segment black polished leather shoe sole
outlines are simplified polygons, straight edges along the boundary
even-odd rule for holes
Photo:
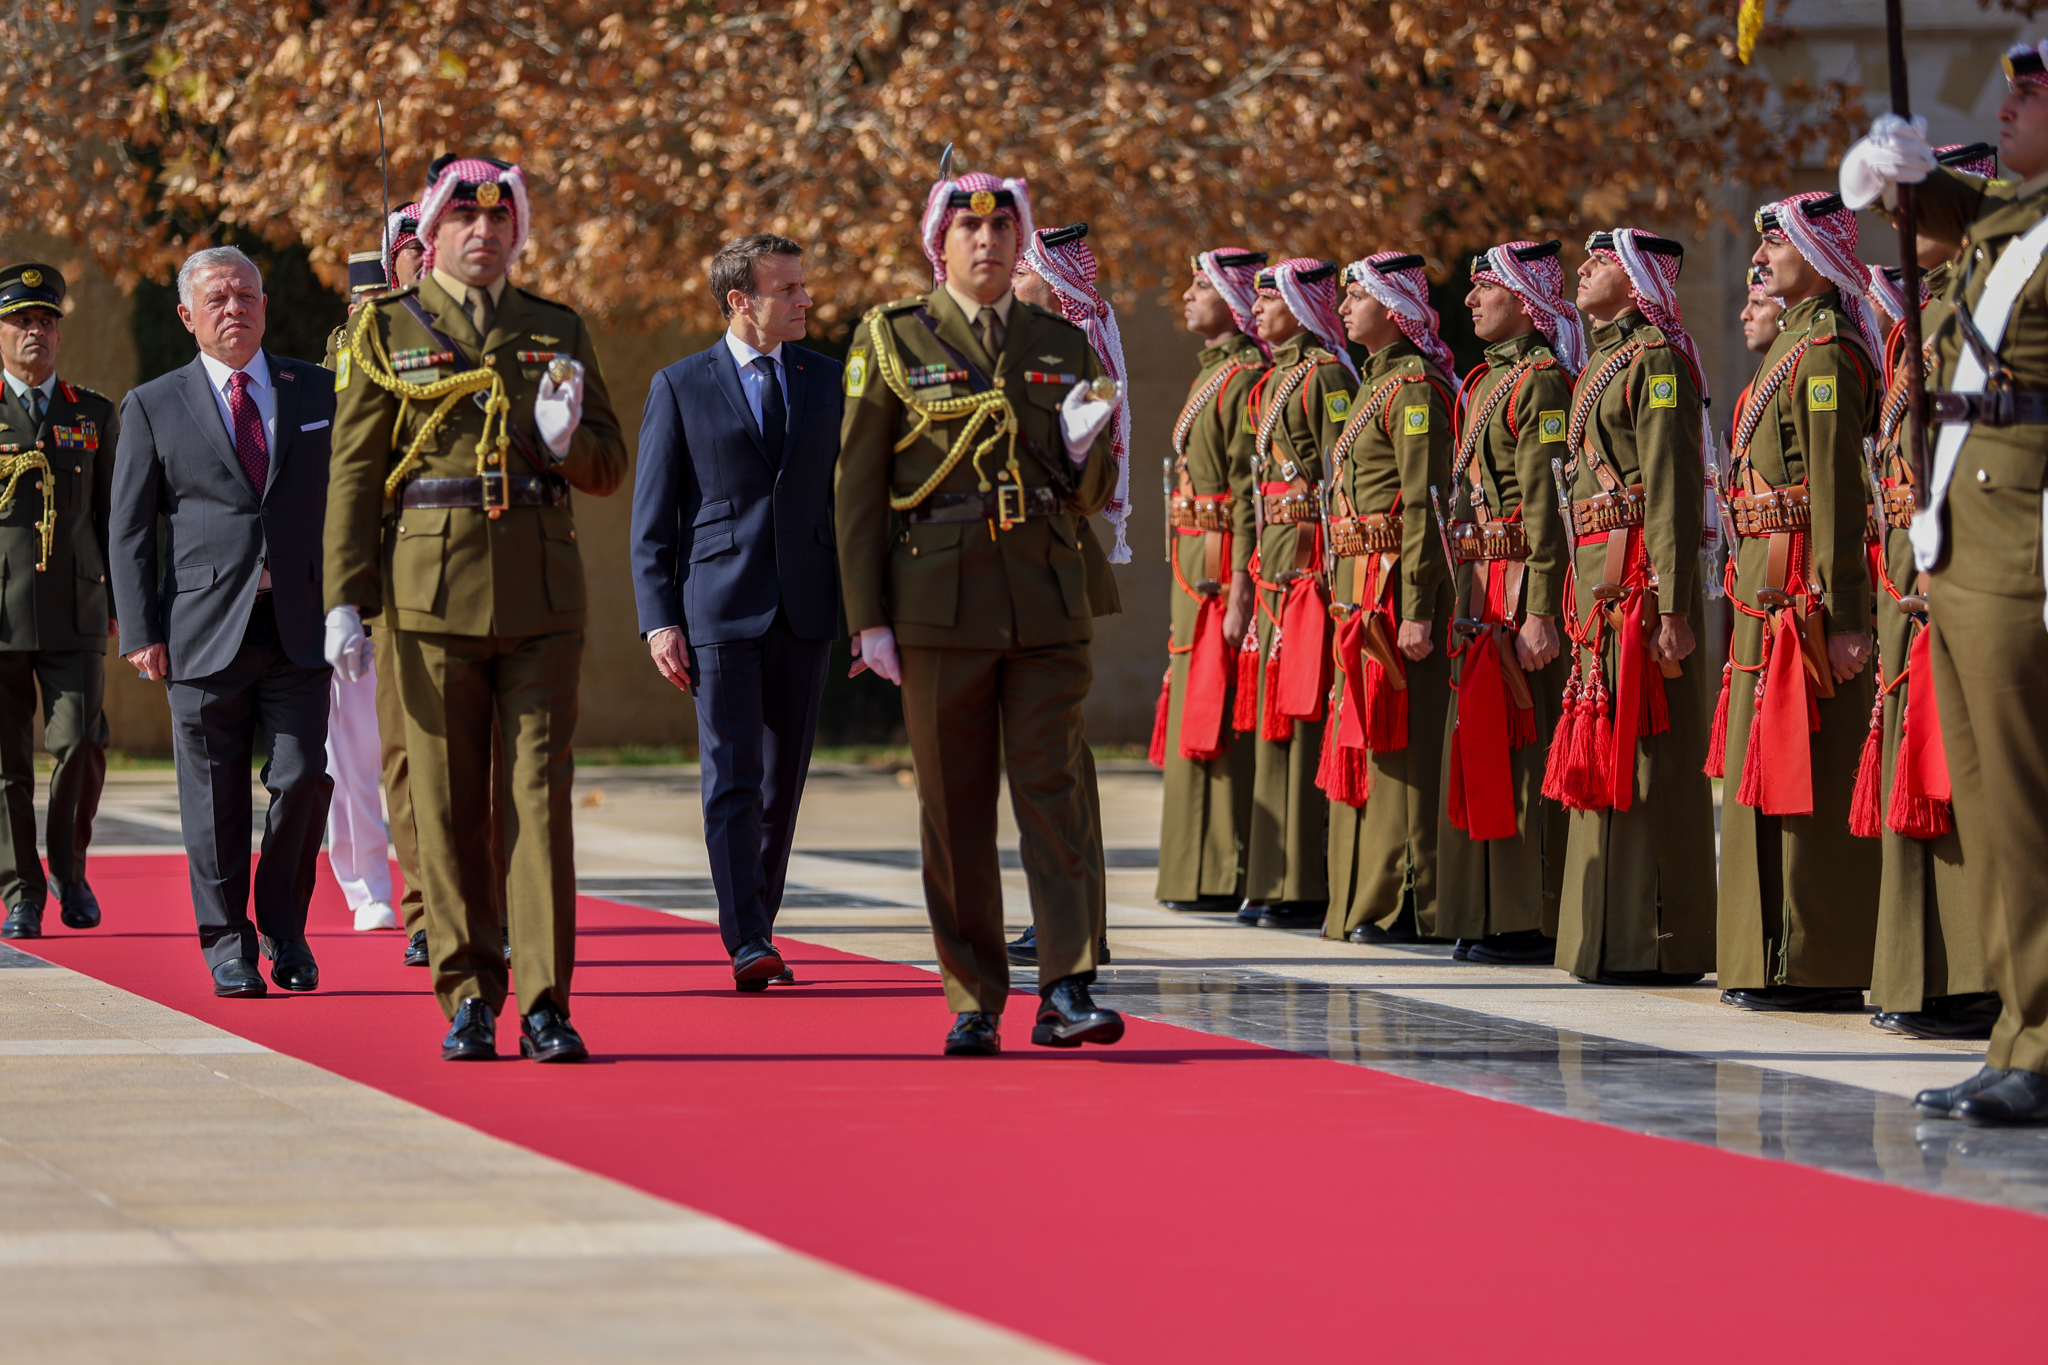
[[[1073,1022],[1042,1021],[1034,1025],[1031,1041],[1035,1046],[1058,1048],[1077,1048],[1085,1044],[1111,1045],[1121,1040],[1125,1032],[1125,1024],[1121,1015],[1113,1011],[1100,1011],[1097,1015]]]
[[[1256,904],[1247,902],[1238,908],[1234,917],[1238,924],[1256,927],[1268,908],[1262,904]]]
[[[1957,1117],[1956,1108],[1966,1099],[1994,1085],[2006,1075],[2005,1071],[1986,1066],[1967,1080],[1952,1087],[1921,1090],[1914,1098],[1914,1107],[1920,1114],[1947,1119]]]
[[[494,1061],[499,1059],[495,1043],[478,1040],[466,1040],[451,1042],[444,1039],[441,1051],[442,1061]]]
[[[1034,968],[1038,966],[1038,957],[1035,944],[1027,944],[1020,946],[1014,942],[1006,946],[1006,957],[1012,965]]]
[[[219,998],[261,998],[267,995],[267,987],[259,974],[252,970],[248,977],[239,981],[223,983],[216,975],[213,982],[213,994]]]
[[[1955,1117],[1975,1126],[1986,1127],[2048,1126],[2048,1075],[2013,1068],[1996,1082],[1963,1100],[1954,1111]]]
[[[1554,942],[1547,942],[1540,947],[1505,949],[1490,947],[1484,939],[1472,944],[1468,950],[1466,960],[1475,963],[1500,966],[1554,966],[1556,950]]]
[[[1653,970],[1639,971],[1603,972],[1590,979],[1591,984],[1610,986],[1639,988],[1676,987],[1696,984],[1704,978],[1705,973],[1678,973]]]
[[[1924,1040],[1989,1040],[1997,1019],[1972,1019],[1953,1015],[1921,1012],[1902,1012],[1888,1015],[1891,1022],[1884,1026],[1897,1033]]]
[[[402,961],[406,967],[428,967],[428,949],[422,932],[416,943],[409,937]]]
[[[41,937],[40,914],[33,917],[23,916],[10,913],[3,924],[0,924],[0,939],[23,940],[33,940]]]
[[[733,975],[736,986],[742,989],[761,989],[771,980],[786,970],[786,964],[778,952],[768,952],[752,959],[743,965],[735,965]],[[747,983],[760,983],[752,987]]]
[[[1323,927],[1327,919],[1327,905],[1275,905],[1267,908],[1256,921],[1257,927],[1275,929],[1306,929]]]
[[[1454,943],[1451,955],[1453,961],[1469,961],[1471,949],[1475,944],[1476,940],[1457,939]]]
[[[1181,913],[1233,913],[1241,906],[1240,898],[1233,896],[1215,896],[1211,897],[1201,897],[1191,901],[1159,901],[1158,905],[1168,910]]]
[[[1721,1002],[1760,1012],[1860,1012],[1866,1009],[1863,990],[1852,988],[1766,988],[1762,990],[1739,988],[1722,991]],[[1786,992],[1775,995],[1764,993],[1772,989]]]
[[[993,1032],[956,1030],[949,1031],[942,1054],[949,1057],[964,1056],[997,1056],[1001,1050],[1000,1034]]]
[[[89,903],[79,907],[63,906],[60,911],[60,920],[67,928],[80,931],[90,930],[98,927],[102,921],[102,911],[96,903]]]
[[[530,1037],[522,1035],[520,1042],[520,1054],[522,1058],[542,1063],[563,1063],[585,1061],[589,1055],[587,1047],[579,1039],[555,1043],[545,1048],[540,1046]]]

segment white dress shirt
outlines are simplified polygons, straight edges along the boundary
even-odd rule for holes
[[[758,430],[763,428],[763,404],[762,387],[765,381],[759,371],[753,368],[754,362],[764,355],[774,361],[776,378],[783,395],[785,414],[790,410],[787,376],[781,354],[784,345],[778,343],[768,352],[761,352],[728,329],[725,339],[738,367],[740,379]]]
[[[56,376],[53,370],[51,377],[40,385],[31,385],[10,371],[0,370],[4,376],[7,387],[26,409],[30,406],[27,397],[28,391],[33,387],[41,392],[41,411],[46,415],[54,397],[56,385]]]
[[[265,492],[275,479],[277,470],[277,408],[275,392],[265,353],[260,349],[242,371],[250,378],[244,393],[255,403],[263,425],[266,439],[267,473]],[[205,368],[218,412],[223,422],[231,453],[235,447],[235,423],[229,403],[229,382],[234,372],[225,363],[202,351],[200,357]],[[258,591],[268,591],[272,586],[266,558],[259,578]]]

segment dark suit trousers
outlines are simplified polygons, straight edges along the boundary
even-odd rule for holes
[[[292,662],[281,646],[270,595],[258,595],[238,653],[228,667],[207,677],[167,682],[183,834],[201,943],[209,965],[258,956],[257,932],[273,938],[302,938],[333,785],[326,772],[326,741],[330,669],[306,669]],[[271,797],[258,864],[253,874],[255,925],[246,916],[252,888],[249,842],[251,816],[250,765],[258,727],[270,736],[271,751],[260,776]]]
[[[48,888],[38,856],[34,810],[33,721],[40,686],[46,748],[55,760],[47,818],[49,875],[68,885],[84,881],[86,852],[104,783],[106,745],[110,736],[103,709],[105,676],[103,655],[82,651],[0,651],[0,801],[5,801],[4,823],[0,823],[0,903],[45,902]]]
[[[780,608],[766,633],[758,638],[691,647],[699,735],[704,831],[718,900],[721,935],[729,954],[750,938],[770,936],[781,901],[797,815],[814,741],[830,642],[798,639]]]

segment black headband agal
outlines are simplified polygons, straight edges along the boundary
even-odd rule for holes
[[[1364,283],[1364,277],[1360,267],[1368,265],[1379,274],[1385,276],[1412,269],[1420,269],[1426,266],[1426,258],[1415,254],[1402,254],[1375,261],[1355,262],[1345,270],[1344,283]]]
[[[1312,284],[1333,278],[1337,272],[1337,265],[1329,262],[1318,262],[1314,267],[1295,272],[1294,277],[1300,284]],[[1255,288],[1262,290],[1278,290],[1275,270],[1261,270],[1255,278]]]
[[[1998,152],[1991,144],[1977,142],[1935,152],[1938,164],[1945,166],[1954,166],[1974,161],[1988,160],[1996,164]]]
[[[2038,50],[2030,47],[2006,54],[2002,59],[2003,70],[2010,84],[2024,77],[2042,78],[2048,75],[2048,66]]]
[[[1088,235],[1089,225],[1085,222],[1078,222],[1064,227],[1040,231],[1039,236],[1041,245],[1048,249],[1084,239]]]
[[[1805,217],[1810,220],[1823,217],[1842,210],[1845,206],[1839,194],[1831,192],[1815,199],[1802,202],[1799,206]],[[1775,210],[1777,206],[1773,205],[1758,210],[1755,216],[1756,228],[1760,235],[1780,231],[1779,219]]]
[[[984,216],[1000,209],[1008,209],[1015,213],[1015,200],[1013,192],[1007,189],[970,191],[956,189],[949,194],[947,204],[949,209],[963,209]]]
[[[1682,261],[1685,249],[1681,243],[1635,230],[1632,243],[1640,251],[1672,257]],[[1596,251],[1615,251],[1613,232],[1595,232],[1586,239],[1585,249],[1589,254]]]
[[[1491,269],[1490,260],[1491,251],[1508,249],[1515,260],[1526,263],[1559,255],[1562,250],[1562,242],[1554,239],[1547,242],[1512,248],[1494,247],[1487,253],[1474,257],[1470,270],[1473,275]]]
[[[1219,269],[1235,269],[1265,265],[1269,258],[1268,253],[1247,251],[1245,252],[1213,252],[1212,257],[1214,265]],[[1191,268],[1198,273],[1203,269],[1201,258],[1197,256],[1191,258]]]

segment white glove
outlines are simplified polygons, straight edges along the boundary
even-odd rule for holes
[[[1125,387],[1123,381],[1116,381],[1116,395],[1108,400],[1097,399],[1092,396],[1090,380],[1076,383],[1063,401],[1061,411],[1062,436],[1070,459],[1076,463],[1084,463],[1096,439],[1112,419]]]
[[[372,658],[372,646],[364,631],[359,609],[352,605],[341,605],[330,610],[325,619],[324,657],[344,682],[356,682],[362,677]]]
[[[863,665],[884,679],[900,687],[902,682],[902,673],[892,628],[876,627],[861,631],[855,637],[859,665]]]
[[[1874,120],[1871,132],[1852,146],[1841,163],[1839,182],[1843,202],[1852,209],[1864,209],[1883,196],[1887,207],[1895,207],[1897,184],[1918,184],[1939,165],[1927,141],[1925,118],[1915,117],[1910,123],[1894,114],[1887,113]]]
[[[557,459],[565,458],[582,415],[585,369],[581,362],[571,359],[566,362],[572,372],[566,381],[558,385],[551,374],[544,373],[540,381],[534,404],[534,418],[543,440]]]

